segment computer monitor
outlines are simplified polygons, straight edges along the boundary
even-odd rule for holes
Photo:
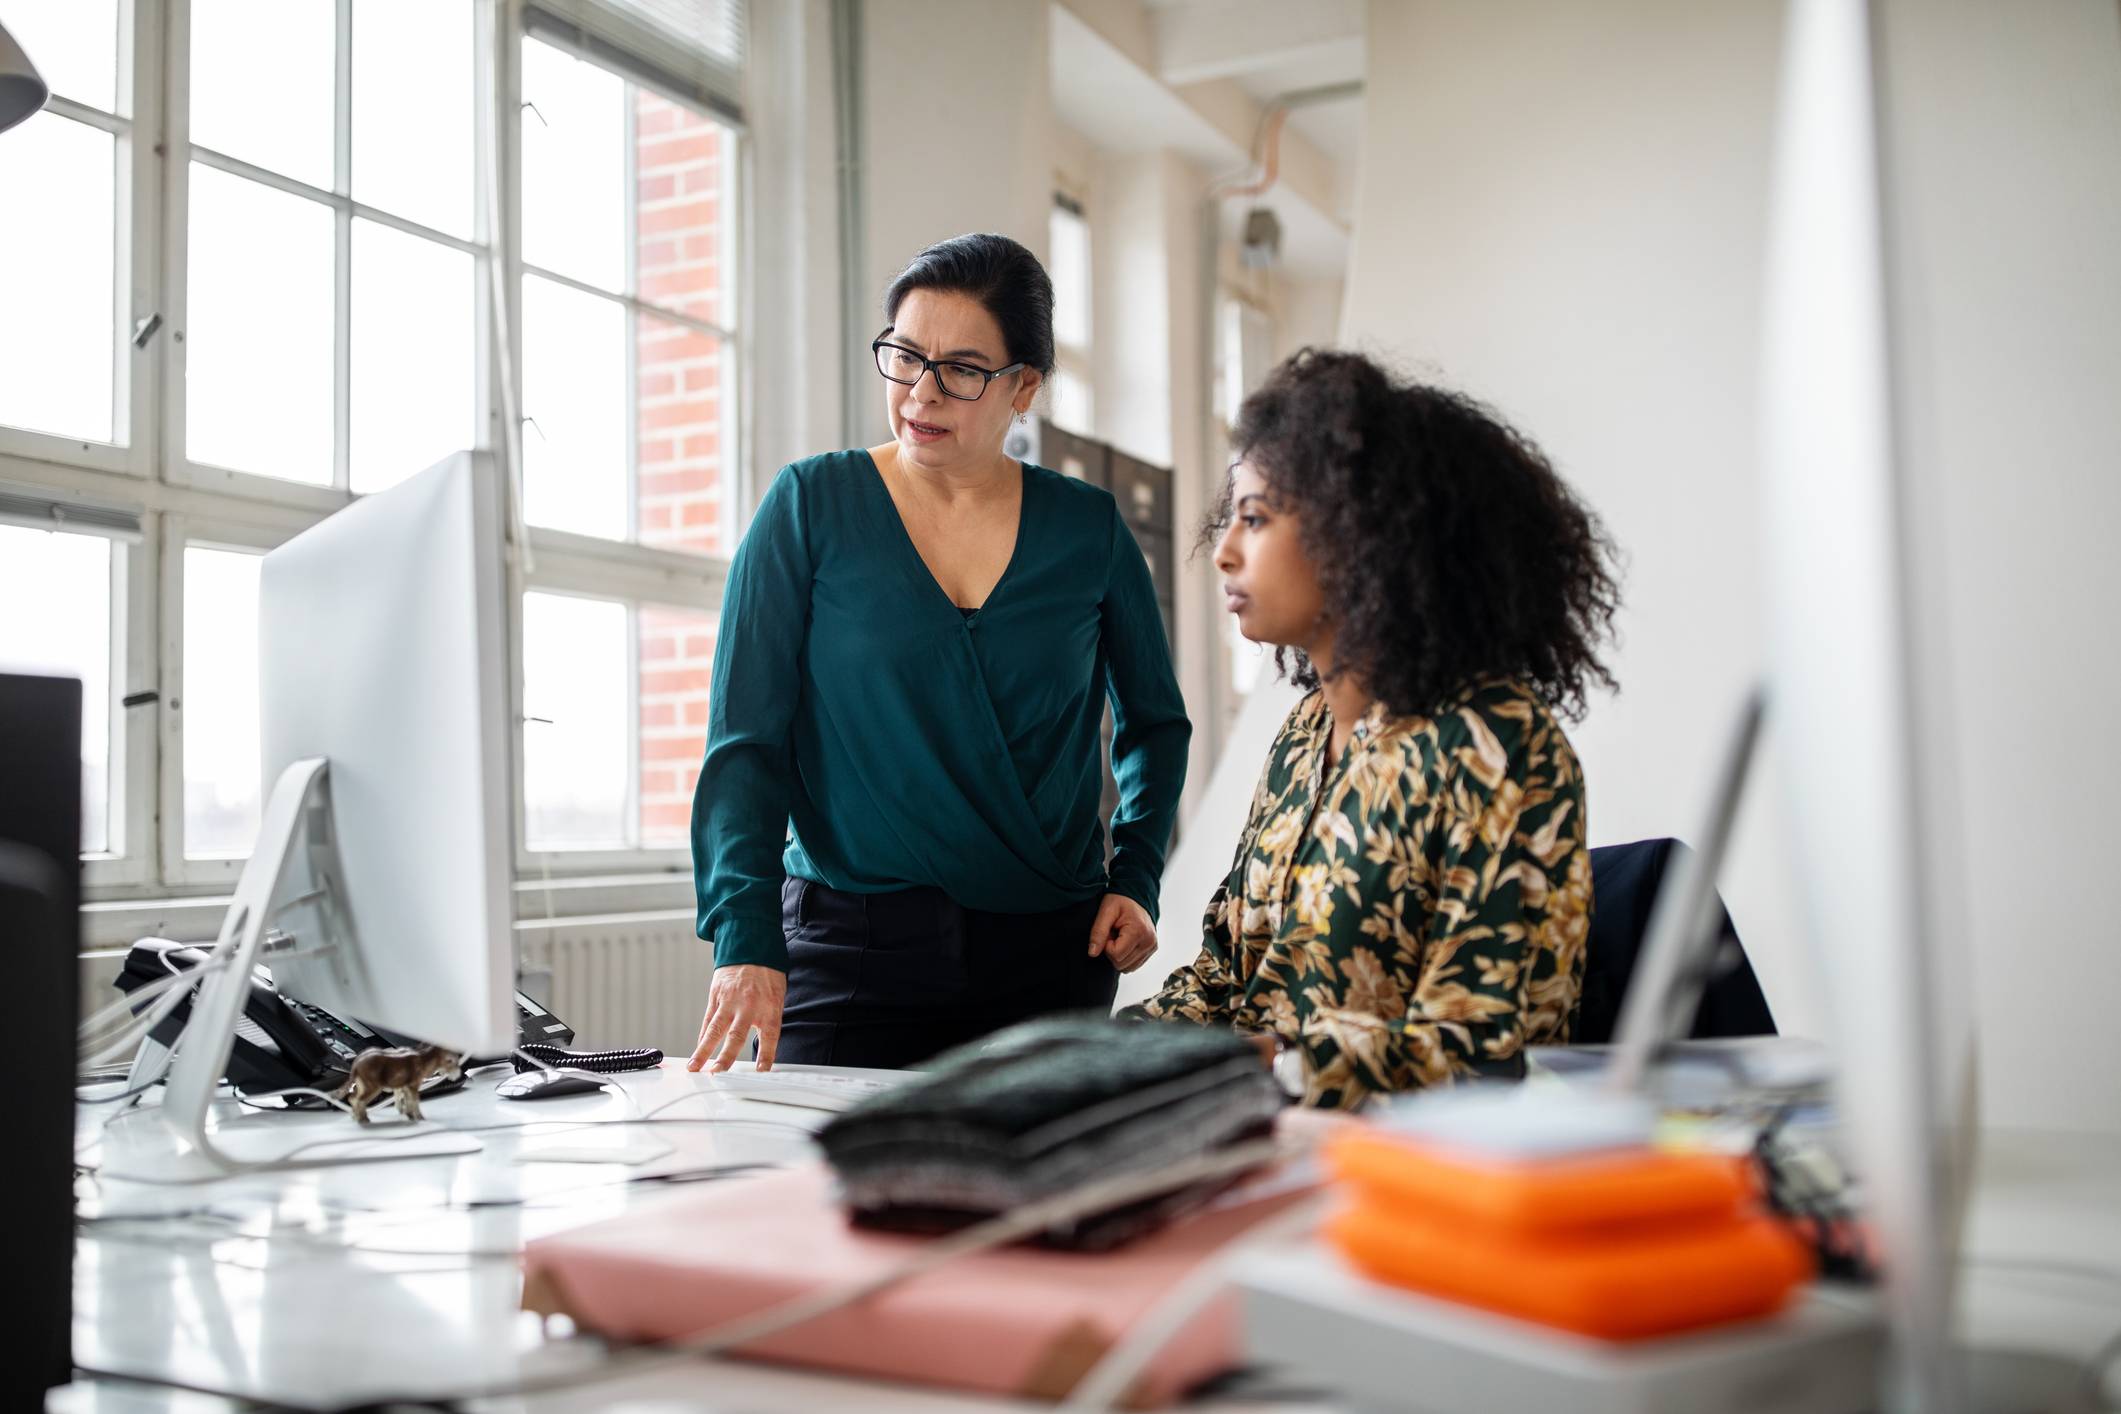
[[[1901,436],[1886,185],[1890,154],[1881,129],[1881,18],[1865,0],[1793,0],[1786,37],[1770,211],[1762,414],[1765,548],[1769,583],[1770,705],[1791,829],[1801,918],[1830,1009],[1845,1130],[1885,1261],[1885,1299],[1893,1340],[1889,1408],[1960,1410],[1967,1392],[1950,1342],[1955,1261],[1975,1134],[1971,968],[1949,892],[1960,873],[1945,809],[1953,757],[1938,715],[1949,695],[1919,613],[1933,603],[1934,561],[1915,555],[1912,472]]]
[[[260,578],[259,636],[263,779],[271,784],[256,846],[244,869],[177,1052],[160,1112],[163,1131],[178,1141],[177,1167],[228,1169],[280,1161],[270,1115],[207,1124],[254,963],[267,963],[282,991],[342,1014],[464,1052],[504,1053],[514,1044],[510,792],[501,501],[497,467],[488,455],[463,453],[341,511],[265,556]],[[403,1141],[330,1159],[411,1157],[467,1147]],[[140,1165],[141,1145],[127,1142],[122,1163]]]
[[[23,1295],[9,1324],[10,1356],[0,1363],[0,1407],[42,1408],[44,1390],[70,1380],[74,1195],[75,1026],[78,1015],[79,894],[82,799],[81,741],[84,690],[79,679],[0,673],[0,961],[22,1003],[11,1018],[10,1157],[0,1172],[0,1208],[12,1221],[10,1280]]]
[[[1625,1095],[1645,1089],[1651,1069],[1670,1043],[1686,1039],[1723,945],[1722,908],[1716,885],[1747,784],[1763,716],[1762,694],[1754,690],[1745,697],[1711,793],[1695,850],[1675,850],[1658,893],[1632,979],[1615,1025],[1612,1058],[1606,1074],[1608,1088]]]

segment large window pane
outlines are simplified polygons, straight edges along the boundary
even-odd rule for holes
[[[187,456],[194,461],[316,484],[330,484],[333,473],[333,217],[329,207],[194,163],[190,173]]]
[[[615,75],[539,41],[525,40],[522,47],[522,210],[524,259],[529,263],[615,292],[625,290],[627,270],[627,85]]]
[[[615,848],[629,844],[627,824],[629,742],[627,617],[624,604],[536,592],[523,596],[524,737],[524,798],[526,843],[530,849]]]
[[[720,339],[641,314],[635,318],[636,439],[636,524],[639,543],[699,553],[716,553],[729,548],[725,534],[724,473],[734,452],[728,416],[734,404],[733,362]]]
[[[262,747],[259,708],[258,618],[259,554],[191,546],[184,551],[182,701],[185,854],[191,858],[242,857],[252,849],[260,820]]]
[[[692,800],[704,754],[717,619],[712,613],[645,604],[638,610],[640,773],[639,788],[639,842],[646,847],[680,847],[689,843]]]
[[[0,342],[0,424],[105,442],[113,439],[114,364],[117,347],[114,253],[116,159],[114,138],[101,131],[45,111],[0,138]]]
[[[353,9],[352,98],[352,195],[362,203],[467,239],[473,237],[475,84],[473,10],[470,0],[361,0]]]
[[[83,853],[96,854],[116,851],[111,809],[113,745],[110,674],[112,651],[111,585],[113,555],[124,551],[101,537],[48,532],[0,524],[0,606],[9,606],[0,613],[0,670],[75,677],[82,681]]]
[[[116,105],[118,0],[9,0],[4,17],[8,29],[55,94],[107,112],[121,112]]]
[[[355,220],[352,233],[352,281],[350,473],[353,491],[379,491],[476,442],[474,266],[470,255],[366,220]]]
[[[330,191],[335,183],[334,137],[336,12],[335,0],[193,0],[191,11],[190,137],[197,144]]]
[[[1091,338],[1091,282],[1088,225],[1079,211],[1056,203],[1051,213],[1049,231],[1049,267],[1054,291],[1053,330],[1057,343],[1073,348],[1086,348]]]
[[[523,279],[524,411],[529,421],[523,437],[527,516],[531,523],[616,539],[627,538],[627,311],[623,305],[532,276]]]

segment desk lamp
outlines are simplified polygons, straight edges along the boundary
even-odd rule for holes
[[[0,25],[0,132],[13,127],[41,109],[50,98],[50,90],[24,52],[4,27]]]

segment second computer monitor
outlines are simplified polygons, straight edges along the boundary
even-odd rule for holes
[[[304,758],[326,758],[329,812],[314,811],[309,830],[330,829],[342,873],[323,902],[337,914],[297,933],[290,953],[270,960],[277,984],[291,995],[408,1035],[472,1053],[505,1052],[513,1043],[512,859],[501,496],[497,466],[488,454],[463,453],[345,509],[266,555],[260,578],[260,685],[265,782]],[[332,940],[312,953],[300,933]]]

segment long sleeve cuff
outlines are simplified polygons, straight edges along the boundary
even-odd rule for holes
[[[765,966],[784,972],[788,969],[788,957],[780,920],[724,916],[715,925],[713,941],[715,967],[743,965]]]
[[[1110,866],[1107,891],[1122,895],[1140,904],[1148,914],[1153,923],[1159,921],[1160,879],[1128,859],[1123,849],[1115,854]]]

